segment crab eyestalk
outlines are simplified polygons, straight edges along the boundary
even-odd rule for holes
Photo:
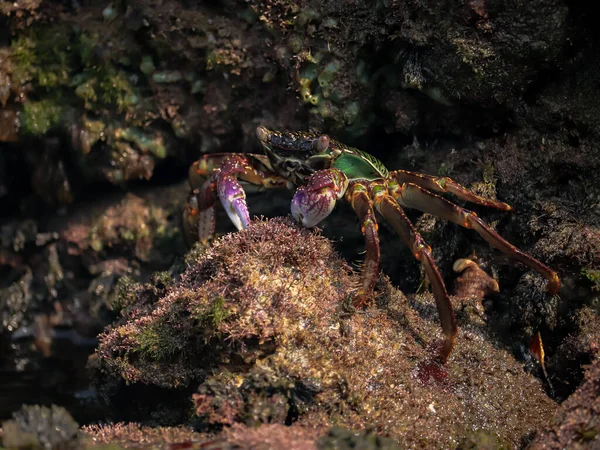
[[[268,143],[269,142],[271,133],[263,126],[258,126],[256,130],[256,136],[259,141],[260,142],[264,144]]]
[[[348,187],[348,178],[340,171],[336,169],[328,169],[315,172],[307,185],[299,188],[292,199],[291,210],[293,217],[305,227],[310,228],[316,225],[330,214],[333,210],[337,201],[343,197]]]
[[[328,148],[330,144],[330,140],[328,136],[326,135],[321,135],[320,137],[316,139],[315,147],[318,153],[322,153],[326,151]]]

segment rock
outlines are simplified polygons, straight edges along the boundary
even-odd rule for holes
[[[48,449],[65,448],[79,448],[78,439],[78,425],[64,408],[53,405],[49,408],[35,405],[36,406],[23,406],[20,411],[14,413],[12,420],[3,422],[2,446],[9,448],[43,448]]]
[[[594,449],[600,447],[600,424],[598,420],[600,413],[600,359],[596,358],[587,369],[584,382],[560,407],[556,413],[550,425],[544,428],[527,448],[529,450],[546,449],[550,450],[567,448],[576,450],[581,449]]]
[[[331,422],[356,430],[371,426],[406,447],[447,448],[455,446],[475,428],[484,429],[516,447],[526,436],[547,422],[557,405],[545,395],[539,381],[524,372],[523,367],[507,352],[496,347],[482,327],[466,323],[461,324],[456,348],[446,367],[434,362],[440,332],[433,298],[428,294],[413,298],[414,310],[403,294],[392,287],[384,276],[378,284],[379,296],[376,303],[363,311],[353,311],[349,303],[358,279],[333,250],[329,241],[286,220],[255,221],[249,229],[225,236],[208,249],[198,246],[186,257],[187,267],[179,280],[164,278],[157,284],[138,285],[133,292],[137,301],[125,300],[120,320],[100,335],[100,345],[92,364],[99,374],[117,384],[124,382],[151,391],[151,386],[166,388],[182,401],[191,386],[201,384],[193,399],[198,417],[205,427],[300,423],[304,426],[322,427]]]

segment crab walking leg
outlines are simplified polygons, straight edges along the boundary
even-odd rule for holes
[[[239,178],[250,183],[268,188],[275,187],[287,187],[287,181],[275,174],[272,170],[267,155],[244,153],[215,153],[205,155],[190,166],[189,173],[189,178],[192,189],[197,189],[201,187],[204,182],[212,176],[215,171],[219,169],[227,158],[237,157],[244,161],[245,168],[245,172],[239,175]]]
[[[453,180],[447,177],[439,177],[402,170],[397,170],[390,173],[391,178],[397,180],[399,184],[407,183],[411,183],[436,192],[445,193],[450,193],[463,200],[473,203],[505,211],[509,211],[513,208],[505,203],[484,198],[475,194]]]
[[[194,190],[188,200],[183,207],[181,217],[181,226],[185,243],[188,248],[190,248],[198,238],[198,225],[199,227],[198,218],[199,214],[198,203],[196,196],[198,191]]]
[[[518,249],[503,238],[473,212],[457,206],[445,199],[421,187],[411,183],[405,183],[400,186],[394,187],[392,194],[401,205],[434,215],[453,222],[463,227],[475,230],[485,240],[494,247],[519,261],[528,267],[538,272],[549,281],[548,290],[551,294],[557,294],[561,284],[557,273],[539,261]]]
[[[368,194],[368,187],[360,183],[353,183],[346,192],[346,198],[349,202],[359,218],[362,233],[365,240],[365,247],[366,253],[360,276],[360,287],[353,306],[361,307],[366,304],[373,291],[379,270],[380,254],[380,250],[378,234],[378,226],[373,207],[373,203]]]
[[[214,193],[215,189],[215,185],[212,181],[208,180],[198,189],[194,189],[186,205],[184,206],[182,214],[182,226],[184,234],[184,239],[188,247],[192,247],[193,243],[199,240],[204,244],[214,234],[216,221],[215,212],[215,208],[216,198]]]
[[[287,187],[287,181],[271,172],[267,166],[268,162],[262,155],[245,154],[210,154],[194,163],[190,169],[190,182],[193,187],[200,186],[194,189],[192,197],[183,211],[185,235],[195,234],[201,242],[206,242],[215,232],[216,200],[216,193],[220,199],[231,220],[238,229],[246,228],[250,222],[249,215],[245,199],[246,195],[244,190],[238,179],[267,188]],[[194,227],[193,220],[197,221]]]
[[[441,363],[446,362],[454,346],[457,333],[457,326],[453,308],[447,293],[444,282],[437,267],[430,248],[412,224],[398,203],[389,194],[382,192],[374,192],[375,204],[376,209],[394,229],[404,243],[411,251],[416,259],[422,263],[431,285],[439,316],[442,329],[445,338],[440,354]]]
[[[327,169],[314,172],[306,186],[298,188],[292,200],[291,211],[294,218],[299,221],[306,227],[312,227],[316,225],[331,213],[337,201],[345,195],[357,214],[361,223],[361,229],[365,239],[366,254],[361,273],[359,291],[355,301],[355,307],[364,306],[372,293],[377,278],[380,258],[380,252],[378,236],[378,228],[373,208],[372,202],[369,197],[367,186],[360,183],[353,183],[350,187],[346,175],[338,169]]]

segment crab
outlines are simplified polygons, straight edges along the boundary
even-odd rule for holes
[[[260,125],[255,131],[265,154],[241,153],[222,153],[205,155],[190,167],[191,198],[183,210],[183,228],[186,241],[190,244],[196,241],[207,242],[215,233],[216,197],[220,200],[233,224],[240,230],[248,227],[251,222],[243,185],[264,188],[296,188],[291,204],[291,215],[306,228],[314,227],[330,214],[338,200],[345,199],[357,214],[365,241],[365,257],[360,274],[360,284],[353,301],[355,307],[365,307],[374,296],[374,286],[379,273],[380,251],[376,212],[387,221],[423,267],[434,296],[444,337],[438,355],[441,362],[446,362],[454,346],[457,334],[456,318],[444,282],[433,257],[431,248],[424,240],[404,212],[404,208],[410,208],[439,217],[475,231],[492,246],[537,272],[547,279],[549,294],[556,294],[560,287],[560,280],[556,272],[508,242],[473,212],[455,204],[439,194],[450,194],[461,200],[503,211],[512,210],[508,204],[479,196],[447,177],[439,177],[402,170],[389,171],[383,163],[370,154],[331,139],[327,135],[309,132],[292,132],[272,131]]]

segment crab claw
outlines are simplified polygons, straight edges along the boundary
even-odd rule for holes
[[[334,208],[336,202],[343,197],[348,187],[348,179],[342,172],[336,169],[329,169],[315,172],[307,185],[299,188],[292,199],[291,210],[293,217],[305,227],[310,228],[316,225],[330,214]]]
[[[230,219],[238,230],[248,228],[250,221],[249,214],[246,202],[246,195],[242,186],[236,178],[236,173],[244,173],[244,167],[237,158],[229,158],[223,164],[216,176],[217,192],[222,204]]]

